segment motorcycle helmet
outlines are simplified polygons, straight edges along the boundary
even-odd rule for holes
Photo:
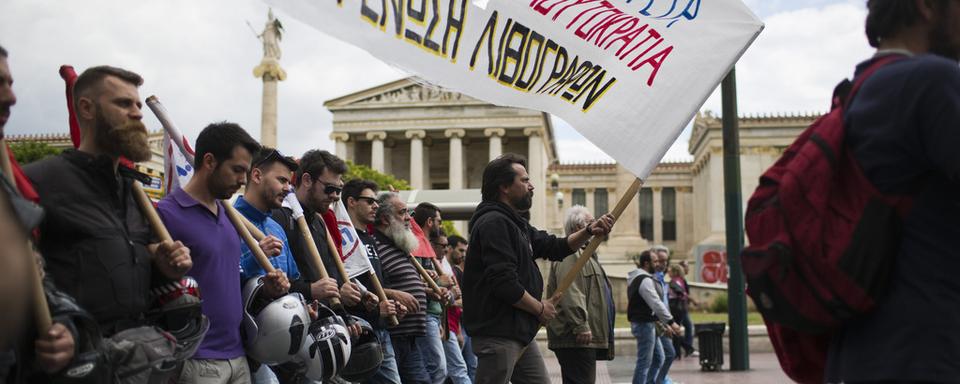
[[[176,338],[177,344],[175,355],[176,359],[185,359],[194,355],[209,327],[209,320],[202,312],[199,286],[196,280],[189,276],[184,277],[155,287],[150,290],[153,303],[152,313],[157,325]]]
[[[244,332],[244,344],[248,355],[255,360],[265,365],[274,365],[290,361],[301,349],[304,343],[310,323],[309,313],[303,303],[302,296],[298,293],[291,293],[272,301],[259,296],[264,284],[261,276],[250,280],[244,285],[243,294],[244,313],[242,321],[242,328]]]
[[[318,303],[318,318],[310,324],[307,340],[297,356],[297,360],[305,365],[305,376],[311,380],[324,381],[340,373],[350,357],[351,353],[351,340],[350,335],[342,318],[334,313],[329,307]]]
[[[353,319],[356,324],[360,325],[361,331],[360,336],[351,344],[351,354],[347,363],[340,372],[340,377],[351,382],[363,382],[368,379],[379,370],[383,359],[383,353],[379,339],[369,323],[364,319],[354,316]]]

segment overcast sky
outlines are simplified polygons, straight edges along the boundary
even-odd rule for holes
[[[262,46],[247,22],[260,32],[266,19],[267,5],[257,0],[174,0],[139,2],[112,0],[58,1],[52,0],[3,0],[0,4],[0,44],[10,52],[9,62],[19,100],[5,129],[8,134],[68,132],[63,83],[58,74],[60,64],[71,64],[79,71],[89,66],[109,64],[137,71],[146,78],[140,96],[158,95],[183,133],[192,139],[209,122],[224,120],[238,122],[258,138],[262,86],[251,72],[262,56]],[[831,90],[838,81],[851,75],[854,65],[872,54],[863,33],[865,0],[748,0],[744,2],[767,24],[763,32],[737,65],[739,114],[821,112],[827,109]],[[356,48],[333,39],[277,11],[284,26],[281,63],[289,77],[279,85],[279,148],[293,156],[312,148],[333,149],[329,136],[333,117],[322,105],[324,101],[408,76]],[[561,162],[591,162],[612,160],[559,119],[555,131]],[[675,161],[689,160],[687,148],[688,128],[669,151],[665,159]],[[719,113],[721,106],[717,91],[702,107]],[[152,130],[162,127],[150,112],[145,110],[146,123]]]

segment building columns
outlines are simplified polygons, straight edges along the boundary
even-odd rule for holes
[[[652,187],[653,197],[653,228],[654,236],[653,243],[658,245],[663,244],[662,210],[662,187]]]
[[[505,129],[501,128],[489,128],[484,130],[484,135],[489,138],[489,160],[491,161],[499,157],[502,153],[502,137],[505,136]]]
[[[589,189],[585,189],[585,201],[586,207],[591,215],[594,215],[595,209],[595,189],[591,188],[587,188]]]
[[[449,164],[449,190],[458,190],[463,189],[463,178],[464,171],[463,160],[462,139],[466,133],[464,129],[449,129],[444,131],[445,136],[450,139],[450,144],[449,153],[450,157]]]
[[[351,137],[348,133],[340,132],[334,132],[330,134],[331,141],[332,139],[335,143],[335,155],[341,159],[346,160],[347,158],[347,143]]]
[[[523,129],[524,135],[528,137],[528,164],[527,171],[532,182],[535,188],[547,189],[545,174],[546,166],[544,159],[543,130],[540,127]],[[530,211],[531,217],[531,223],[535,226],[541,227],[546,224],[545,205],[545,193],[534,193],[533,204]]]
[[[366,138],[372,141],[371,154],[371,168],[379,172],[385,172],[384,141],[386,138],[386,132],[382,131],[375,131],[366,133]]]
[[[423,139],[426,135],[425,130],[410,130],[405,133],[405,136],[410,139],[410,183],[412,188],[417,190],[424,189],[424,172]]]

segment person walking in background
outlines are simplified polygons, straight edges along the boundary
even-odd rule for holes
[[[669,308],[673,317],[684,327],[684,333],[683,337],[674,338],[674,348],[679,357],[682,349],[684,357],[691,356],[694,352],[692,327],[689,312],[689,303],[696,303],[689,295],[689,288],[684,278],[685,270],[680,264],[674,264],[669,267],[669,274],[670,278],[668,295],[669,299]]]
[[[679,332],[680,328],[671,315],[663,300],[663,289],[661,284],[657,282],[654,273],[661,260],[648,250],[642,252],[636,260],[637,269],[628,273],[627,279],[628,291],[628,319],[631,323],[631,330],[637,341],[637,355],[632,384],[644,384],[653,383],[663,363],[663,357],[662,346],[657,335],[657,321],[667,325],[664,333],[673,335]]]
[[[596,380],[596,370],[597,360],[612,360],[614,356],[613,325],[615,314],[611,288],[605,272],[594,253],[557,304],[557,317],[547,324],[548,347],[555,352],[560,366],[564,384],[593,384]],[[565,234],[569,235],[585,228],[595,220],[585,207],[577,205],[567,210],[564,221]],[[578,250],[573,257],[567,257],[562,262],[552,262],[550,277],[547,284],[547,296],[553,295],[561,279],[571,271],[582,254],[582,250]]]

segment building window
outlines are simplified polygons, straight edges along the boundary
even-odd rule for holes
[[[653,191],[649,188],[642,188],[639,192],[640,226],[640,234],[644,239],[652,241],[653,237]]]
[[[662,211],[662,231],[663,241],[676,241],[676,188],[663,188],[661,195]]]
[[[608,212],[608,194],[607,189],[603,188],[597,188],[594,193],[594,206],[595,204],[594,215],[595,217],[599,217],[604,214]]]
[[[578,205],[586,207],[586,193],[584,189],[577,188],[572,190],[571,205],[572,206]]]

